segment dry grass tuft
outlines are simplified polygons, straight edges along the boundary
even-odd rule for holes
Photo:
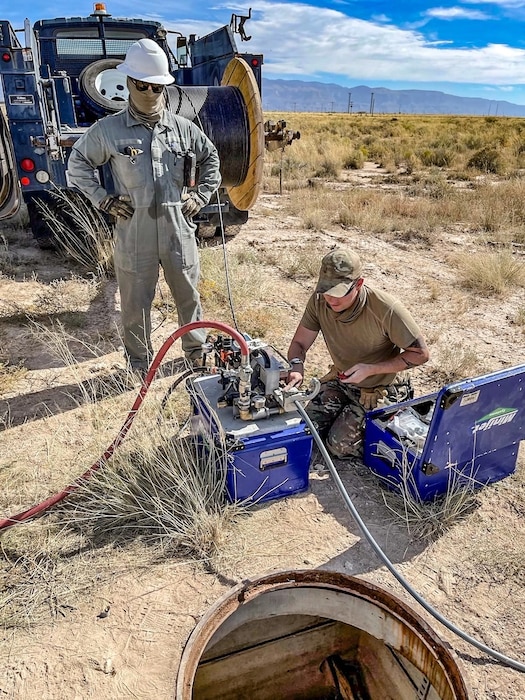
[[[447,384],[483,373],[484,369],[476,352],[467,345],[456,341],[450,341],[439,344],[432,369],[440,384]]]
[[[65,615],[72,610],[79,595],[94,584],[93,569],[87,556],[81,555],[84,543],[78,535],[57,525],[37,521],[7,530],[2,536],[0,555],[0,626],[4,628],[26,627]]]
[[[390,483],[388,479],[380,477],[385,482],[387,487],[393,487],[394,491],[388,488],[382,491],[382,497],[387,508],[394,515],[396,520],[401,520],[414,539],[433,540],[441,536],[454,525],[467,517],[478,505],[478,500],[476,489],[479,485],[475,480],[464,474],[460,474],[453,465],[449,465],[449,483],[445,494],[430,501],[423,501],[417,490],[408,453],[404,452],[401,459],[399,483]]]
[[[9,363],[0,361],[0,395],[10,392],[16,385],[27,373],[27,368],[21,363],[14,365],[10,365]]]
[[[208,318],[214,318],[234,326],[231,310],[232,305],[239,328],[253,337],[267,337],[277,334],[282,326],[283,311],[274,300],[275,288],[271,278],[267,273],[266,267],[257,256],[241,254],[228,257],[226,268],[222,250],[218,248],[204,248],[201,252],[201,280],[199,286],[202,302]],[[229,274],[226,280],[226,269]]]
[[[225,480],[227,465],[227,450],[220,434],[215,441],[190,436],[185,426],[190,400],[183,386],[177,393],[185,396],[178,402],[174,393],[166,403],[168,379],[159,379],[152,387],[125,441],[107,463],[86,480],[62,503],[40,519],[5,531],[0,552],[0,625],[7,627],[27,626],[67,614],[86,593],[114,574],[116,543],[124,545],[118,552],[133,552],[136,547],[141,547],[141,566],[145,561],[154,562],[166,556],[199,559],[211,571],[219,567],[235,517],[243,511],[240,507],[226,502]],[[87,403],[82,435],[53,438],[48,445],[48,465],[38,466],[41,476],[52,464],[54,481],[59,480],[59,489],[72,482],[96,460],[115,436],[129,408],[129,401],[122,392],[138,386],[112,387],[108,378],[106,394],[101,401],[100,378],[83,381],[82,367],[75,364],[68,334],[59,329],[40,329],[71,372],[79,381],[78,403]],[[27,472],[15,461],[2,461],[2,479],[8,494],[27,492]],[[63,464],[72,437],[81,441],[74,444],[76,458],[66,471]],[[9,512],[21,509],[5,494],[4,508]],[[49,478],[44,485],[46,492],[57,487]],[[34,503],[36,494],[24,495]]]
[[[83,267],[93,272],[98,276],[104,276],[111,273],[113,261],[113,234],[110,226],[99,211],[93,207],[85,197],[76,191],[56,188],[52,193],[54,206],[42,200],[37,202],[43,217],[51,229],[56,246],[65,256],[74,260]]]
[[[521,328],[525,327],[525,307],[521,306],[516,309],[516,310],[514,318],[512,319],[514,324],[521,327]]]
[[[224,541],[226,530],[239,508],[225,504],[225,483],[227,455],[225,446],[208,441],[204,444],[193,438],[168,437],[150,426],[151,430],[118,451],[111,464],[100,470],[80,487],[63,512],[63,521],[79,529],[93,541],[121,540],[127,541],[139,538],[142,542],[159,546],[165,554],[181,553],[210,561],[219,550]]]
[[[493,582],[504,583],[513,583],[521,588],[525,587],[525,553],[523,547],[523,539],[519,537],[517,538],[506,538],[497,542],[484,543],[477,548],[473,556],[478,566],[485,571],[489,580]]]
[[[487,294],[502,294],[512,287],[517,286],[525,286],[525,265],[508,250],[502,251],[483,251],[468,255],[455,256],[452,261],[457,267],[463,287]]]
[[[68,279],[55,279],[46,285],[42,285],[40,291],[34,299],[32,307],[27,310],[29,314],[62,314],[66,312],[77,311],[87,307],[100,291],[100,280],[93,276],[85,278],[73,275]]]

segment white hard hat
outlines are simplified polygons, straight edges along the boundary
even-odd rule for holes
[[[174,78],[169,72],[169,66],[167,56],[160,46],[155,41],[146,38],[133,43],[128,50],[124,62],[118,65],[117,69],[129,77],[147,82],[166,85],[174,82]]]

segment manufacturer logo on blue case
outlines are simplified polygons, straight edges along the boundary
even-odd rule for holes
[[[518,411],[518,409],[512,408],[506,408],[500,407],[476,421],[476,422],[472,429],[472,433],[489,430],[494,427],[512,422]]]

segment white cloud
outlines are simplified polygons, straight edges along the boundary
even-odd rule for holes
[[[253,38],[249,44],[241,46],[241,50],[265,53],[265,74],[267,78],[292,76],[322,80],[323,75],[329,74],[350,80],[385,81],[406,81],[496,84],[522,83],[525,79],[525,50],[501,44],[492,44],[479,48],[446,48],[430,43],[420,32],[382,25],[350,17],[340,12],[299,3],[272,3],[265,0],[253,0],[249,32]]]
[[[438,7],[434,8],[430,8],[424,12],[425,17],[447,20],[465,19],[474,20],[485,20],[490,18],[490,16],[484,12],[477,10],[471,10],[459,7],[450,7],[446,8],[442,7]]]

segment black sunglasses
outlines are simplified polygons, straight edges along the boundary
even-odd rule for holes
[[[350,294],[355,288],[357,285],[359,281],[359,277],[358,279],[354,281],[347,291],[344,296],[346,296]]]
[[[130,77],[131,82],[133,83],[139,92],[146,92],[150,86],[152,91],[152,92],[158,94],[162,92],[165,86],[161,84],[152,83],[141,81],[143,80],[134,79]]]

